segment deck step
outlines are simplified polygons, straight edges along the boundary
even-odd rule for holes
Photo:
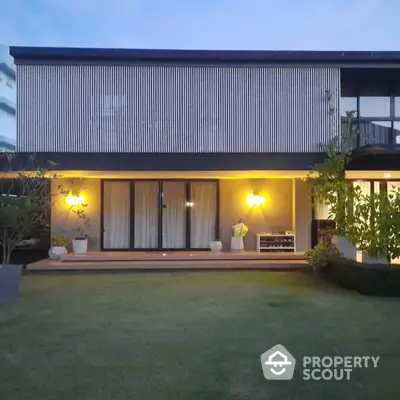
[[[216,261],[210,260],[198,260],[189,262],[163,261],[149,261],[145,263],[141,261],[105,262],[90,261],[82,262],[68,262],[48,260],[43,260],[27,265],[27,271],[35,272],[80,271],[126,271],[130,270],[145,271],[152,271],[163,270],[167,271],[182,270],[233,270],[244,269],[242,270],[258,269],[275,271],[284,270],[296,270],[308,268],[304,260],[294,260],[290,261],[284,260],[220,260]]]
[[[79,262],[99,262],[103,263],[116,262],[132,262],[136,261],[141,262],[179,262],[210,261],[229,261],[238,260],[242,261],[279,260],[285,260],[289,261],[296,260],[304,260],[304,253],[265,253],[251,252],[235,253],[223,252],[219,253],[203,252],[195,252],[191,253],[187,252],[162,253],[140,252],[94,252],[81,255],[76,255],[71,253],[61,257],[61,262],[66,262],[70,263]]]

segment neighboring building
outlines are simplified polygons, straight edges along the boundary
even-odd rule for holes
[[[400,53],[381,52],[286,52],[121,50],[12,47],[11,52],[17,65],[18,77],[17,152],[36,153],[40,162],[55,161],[64,178],[53,182],[54,189],[60,184],[87,202],[86,212],[93,222],[87,232],[97,240],[94,248],[105,250],[166,249],[208,249],[210,241],[220,238],[226,250],[229,246],[233,226],[241,217],[249,227],[244,248],[256,250],[256,233],[290,231],[296,233],[296,251],[303,251],[311,247],[311,229],[313,220],[326,218],[324,207],[312,210],[309,189],[302,180],[313,164],[324,159],[323,144],[340,134],[341,118],[345,111],[356,110],[360,130],[368,126],[369,140],[360,135],[355,146],[358,157],[349,174],[350,179],[366,179],[365,190],[388,190],[384,175],[394,181],[400,177],[400,158],[395,154],[400,122],[400,79]],[[51,215],[52,233],[74,236],[79,222],[61,198],[53,207]],[[267,200],[259,208],[246,205],[247,195],[261,195]],[[377,152],[390,154],[370,156]]]
[[[14,63],[12,58],[9,54],[9,46],[0,45],[0,151],[15,151],[16,123],[16,73]]]

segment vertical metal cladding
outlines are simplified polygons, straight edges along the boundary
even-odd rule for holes
[[[337,134],[340,120],[339,113],[340,77],[338,68],[281,67],[166,66],[19,65],[17,69],[18,77],[18,102],[17,151],[38,152],[254,152],[321,152],[321,145]],[[333,112],[327,98],[327,91],[332,94]]]

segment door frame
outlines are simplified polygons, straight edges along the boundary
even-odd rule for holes
[[[186,202],[190,202],[191,198],[190,183],[195,182],[211,182],[216,183],[216,209],[215,232],[215,240],[219,240],[220,228],[220,179],[187,179],[183,178],[165,179],[121,179],[123,178],[111,179],[101,179],[100,220],[100,251],[135,251],[140,252],[163,251],[209,251],[209,248],[191,248],[190,245],[191,240],[190,236],[191,230],[191,207],[186,207],[186,248],[162,248],[163,217],[163,183],[174,181],[184,182],[186,187]],[[112,249],[104,248],[104,184],[108,181],[121,181],[130,183],[130,247],[125,249]],[[142,248],[138,249],[134,247],[135,243],[134,231],[135,223],[135,206],[134,202],[135,190],[135,182],[139,181],[158,182],[158,248]]]

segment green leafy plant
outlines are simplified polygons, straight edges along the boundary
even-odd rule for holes
[[[354,215],[353,228],[356,239],[358,249],[366,251],[370,257],[383,258],[390,261],[396,258],[400,257],[400,190],[393,190],[388,193],[383,192],[368,194],[362,194],[360,190],[355,190],[354,203]]]
[[[331,140],[325,148],[327,156],[322,163],[316,164],[306,178],[305,182],[310,186],[315,202],[328,206],[329,210],[329,214],[328,218],[334,220],[336,224],[336,233],[342,236],[347,236],[351,242],[353,238],[353,233],[351,229],[353,214],[353,185],[346,177],[346,168],[351,159],[352,152],[355,140],[358,132],[354,123],[354,119],[355,111],[345,113],[347,114],[342,120],[342,134]]]
[[[2,265],[9,264],[11,255],[18,244],[33,231],[46,229],[46,224],[49,219],[51,206],[53,195],[50,188],[50,180],[56,178],[58,174],[50,171],[46,168],[42,168],[36,165],[34,155],[30,156],[26,168],[22,170],[14,165],[15,154],[11,153],[4,153],[0,155],[0,160],[3,167],[3,173],[0,179],[0,241],[3,256]],[[48,162],[47,167],[49,168],[55,164]]]
[[[70,211],[75,214],[78,219],[78,224],[77,231],[79,232],[79,236],[75,237],[76,240],[90,239],[90,235],[89,235],[86,230],[89,226],[90,228],[91,218],[87,215],[86,210],[89,204],[81,203],[76,205],[70,206]],[[58,189],[61,194],[66,200],[71,193],[71,190],[60,185],[59,184]]]
[[[315,270],[317,270],[326,267],[330,261],[340,257],[340,254],[337,248],[332,244],[330,244],[323,242],[318,243],[313,249],[308,250],[305,255],[306,260],[309,265]]]
[[[51,239],[52,246],[59,247],[67,247],[68,243],[68,239],[66,237],[62,236],[53,236]]]

